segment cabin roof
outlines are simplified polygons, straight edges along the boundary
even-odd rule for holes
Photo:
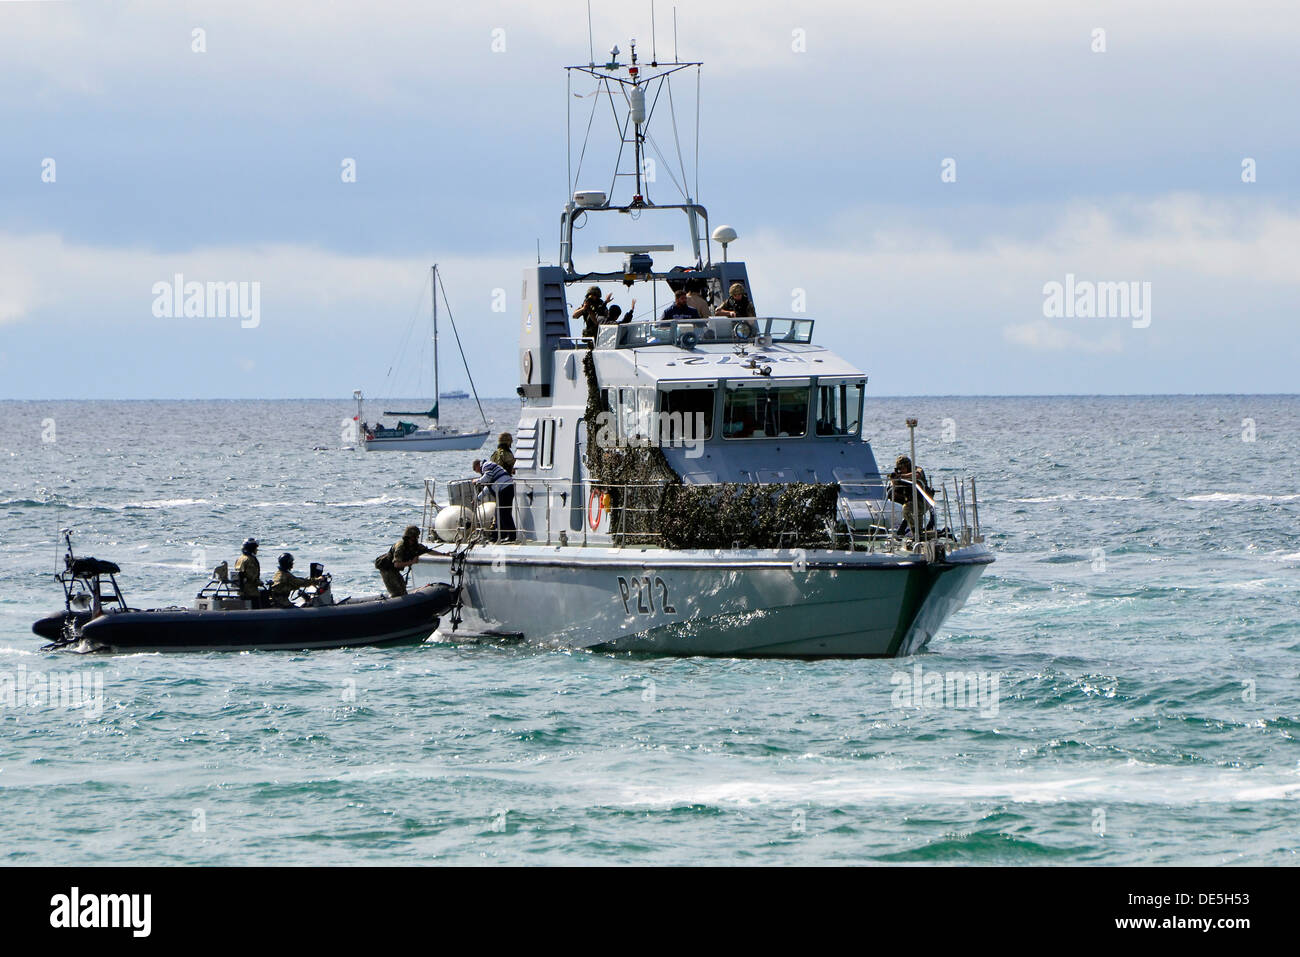
[[[748,347],[742,356],[729,344],[698,344],[692,350],[669,344],[626,349],[596,350],[594,354],[598,374],[603,384],[629,383],[646,384],[676,380],[713,380],[720,379],[765,381],[777,385],[783,380],[795,379],[806,380],[810,377],[867,378],[861,370],[826,348],[815,344],[774,343],[770,346]],[[769,376],[757,370],[771,369]],[[752,359],[757,369],[748,366]]]

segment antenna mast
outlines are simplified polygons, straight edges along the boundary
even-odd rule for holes
[[[587,6],[588,10],[589,44],[589,66],[595,67],[594,52],[594,43],[592,31],[591,0],[588,0]]]
[[[439,399],[438,360],[437,302],[438,282],[436,263],[434,264],[431,273],[431,286],[433,333],[433,401],[432,409],[434,413],[432,420],[434,425],[438,425]]]
[[[651,0],[652,51],[652,56],[651,67],[658,67],[657,56],[656,25],[655,18],[655,9],[654,0]]]
[[[633,206],[641,205],[644,201],[642,184],[643,164],[642,154],[644,138],[642,127],[646,119],[645,108],[645,92],[639,79],[639,71],[635,38],[630,43],[631,51],[630,55],[631,63],[628,69],[632,86],[629,92],[629,117],[634,126],[635,189],[632,202]]]

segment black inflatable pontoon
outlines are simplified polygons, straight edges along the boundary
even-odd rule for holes
[[[249,607],[250,602],[241,601],[225,575],[216,576],[198,595],[195,608],[129,609],[116,582],[117,564],[73,556],[69,537],[64,573],[57,576],[65,590],[65,610],[38,620],[32,630],[52,643],[46,648],[82,651],[136,652],[147,651],[239,651],[257,649],[301,650],[424,641],[437,629],[439,618],[455,605],[456,589],[446,584],[430,584],[398,598],[378,595],[332,602],[327,579],[323,588],[304,590],[294,607]]]

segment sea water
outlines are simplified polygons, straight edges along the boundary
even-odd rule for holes
[[[918,460],[935,477],[963,468],[978,476],[981,521],[998,560],[923,655],[901,660],[790,661],[646,658],[438,640],[412,647],[285,653],[83,656],[42,652],[30,623],[59,606],[60,528],[73,527],[77,552],[117,561],[132,606],[187,605],[218,561],[233,561],[245,536],[259,537],[264,571],[282,551],[327,565],[339,596],[379,590],[373,559],[420,517],[426,478],[464,478],[475,452],[367,454],[341,449],[351,402],[0,402],[0,859],[8,864],[713,863],[1291,864],[1300,849],[1300,398],[1244,397],[868,398],[864,427],[882,464],[907,449],[906,416],[918,416]],[[497,428],[513,428],[518,402],[487,403]],[[473,403],[445,403],[452,423],[473,424]]]

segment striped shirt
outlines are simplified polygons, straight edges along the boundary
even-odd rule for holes
[[[482,472],[480,477],[475,480],[476,484],[492,487],[494,491],[498,492],[505,487],[513,485],[513,477],[503,468],[494,462],[488,461],[481,464]]]

